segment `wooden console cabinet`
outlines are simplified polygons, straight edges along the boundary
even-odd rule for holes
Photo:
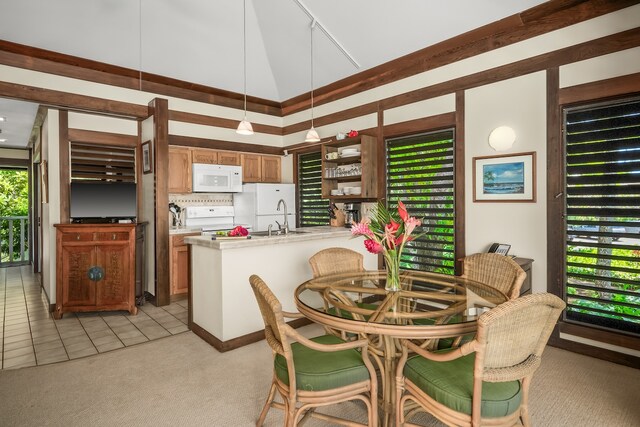
[[[138,313],[135,301],[135,260],[136,224],[56,224],[56,306],[53,317],[59,320],[65,312],[80,312],[114,310],[126,310],[133,314]]]

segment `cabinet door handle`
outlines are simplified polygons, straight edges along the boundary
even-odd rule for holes
[[[76,236],[76,240],[80,240],[80,234],[77,234]]]
[[[89,279],[93,281],[97,281],[101,280],[104,276],[104,269],[98,266],[94,266],[89,269],[87,274]]]
[[[112,240],[116,240],[116,235],[114,232],[112,235]]]

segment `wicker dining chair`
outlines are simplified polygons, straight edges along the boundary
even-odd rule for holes
[[[303,317],[298,313],[290,313],[283,311],[280,302],[261,278],[253,274],[249,280],[258,303],[265,325],[266,340],[274,354],[274,372],[271,387],[265,404],[256,423],[258,427],[262,425],[270,408],[274,407],[285,410],[285,427],[296,426],[301,418],[312,417],[346,426],[376,426],[378,422],[377,395],[377,382],[375,370],[368,356],[368,342],[364,340],[347,342],[333,335],[323,335],[309,340],[284,322],[285,317],[292,318]],[[359,400],[365,403],[368,413],[368,424],[363,424],[317,412],[316,408],[351,400]],[[276,390],[280,395],[285,403],[274,402]],[[290,338],[298,341],[290,343]]]
[[[401,426],[417,426],[405,420],[421,410],[425,410],[446,424],[458,426],[500,425],[511,426],[520,420],[524,426],[531,426],[528,406],[529,386],[534,373],[540,365],[542,352],[565,305],[560,298],[548,293],[540,293],[525,296],[506,302],[482,314],[478,319],[477,335],[474,340],[448,352],[429,352],[407,340],[402,341],[403,353],[398,363],[396,382],[396,425]],[[411,409],[405,414],[405,404],[410,400],[419,405],[417,409]],[[408,357],[410,351],[417,354]]]
[[[363,255],[350,249],[338,247],[332,247],[320,251],[313,255],[309,260],[314,277],[322,276],[341,273],[364,271],[363,260]]]
[[[463,258],[463,273],[461,277],[480,282],[498,289],[504,293],[509,299],[513,299],[519,296],[521,286],[526,278],[526,272],[510,257],[494,253],[477,253]]]

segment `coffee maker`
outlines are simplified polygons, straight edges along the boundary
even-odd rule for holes
[[[360,221],[361,203],[344,203],[345,221],[345,227],[351,228],[352,223],[356,223]]]

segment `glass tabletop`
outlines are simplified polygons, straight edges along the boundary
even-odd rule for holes
[[[376,333],[410,336],[420,330],[421,336],[426,328],[434,331],[434,336],[447,336],[454,327],[456,333],[475,330],[475,322],[480,314],[507,300],[506,296],[498,290],[484,284],[459,277],[416,271],[402,271],[400,276],[403,289],[393,292],[385,290],[386,271],[365,271],[363,272],[344,273],[316,278],[306,281],[297,288],[295,294],[296,304],[301,313],[319,323],[355,332]]]

